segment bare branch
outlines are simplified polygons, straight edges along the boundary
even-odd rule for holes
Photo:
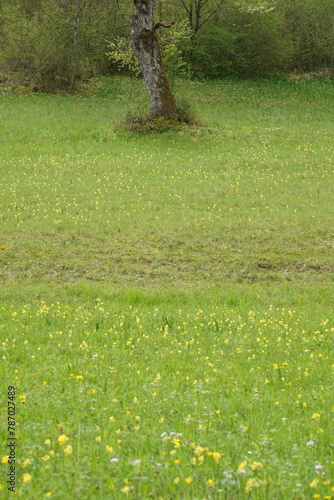
[[[224,2],[224,0],[221,0],[215,9],[210,13],[207,16],[202,22],[198,24],[198,30],[214,15],[215,15],[217,11],[218,11],[220,7]],[[199,17],[201,18],[204,14],[201,14],[203,15]]]
[[[185,1],[184,0],[180,0],[186,11],[189,16],[190,12],[190,8],[188,8]]]

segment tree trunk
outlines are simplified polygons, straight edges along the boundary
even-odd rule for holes
[[[79,31],[79,26],[81,10],[81,0],[76,0],[75,5],[74,23],[73,28],[72,45],[72,49],[70,67],[70,77],[71,83],[73,83],[75,76],[76,71],[77,49],[77,42]]]
[[[150,100],[152,113],[153,117],[162,117],[170,121],[176,117],[176,109],[175,104],[165,70],[158,42],[157,31],[160,27],[169,27],[173,24],[168,25],[160,22],[153,24],[153,16],[154,0],[134,0],[136,11],[133,16],[132,25],[132,36],[134,49],[140,65],[148,92]]]

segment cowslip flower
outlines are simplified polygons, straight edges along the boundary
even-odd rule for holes
[[[27,473],[23,475],[22,479],[24,483],[28,483],[30,480],[31,482],[32,476],[28,473]]]
[[[251,489],[257,488],[261,486],[261,482],[255,478],[251,478],[247,480],[245,487],[245,492],[248,493],[251,491],[253,490]]]
[[[28,466],[30,464],[31,460],[32,459],[28,458],[22,463],[22,468],[24,468]]]
[[[68,455],[72,454],[73,449],[71,445],[70,444],[66,446],[63,451],[66,455]]]
[[[58,437],[58,442],[60,446],[62,446],[70,439],[64,434],[63,434]]]
[[[247,461],[244,461],[240,463],[237,470],[238,474],[241,474],[246,473],[245,468],[247,464]]]
[[[251,468],[253,471],[263,467],[263,464],[260,462],[256,462],[256,461],[252,463]]]

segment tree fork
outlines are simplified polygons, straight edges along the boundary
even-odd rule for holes
[[[169,28],[175,23],[173,21],[169,24],[158,22],[154,24],[153,9],[154,11],[154,0],[134,0],[136,11],[133,16],[132,25],[132,38],[135,52],[141,68],[150,99],[152,115],[155,118],[161,117],[167,120],[173,120],[176,116],[176,107],[166,73],[159,45],[157,31],[160,27]]]

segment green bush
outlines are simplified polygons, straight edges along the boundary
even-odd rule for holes
[[[187,48],[187,56],[190,63],[193,75],[199,77],[218,77],[239,72],[245,66],[246,62],[243,58],[242,54],[238,52],[237,41],[237,35],[230,31],[224,27],[208,26],[198,32]]]

